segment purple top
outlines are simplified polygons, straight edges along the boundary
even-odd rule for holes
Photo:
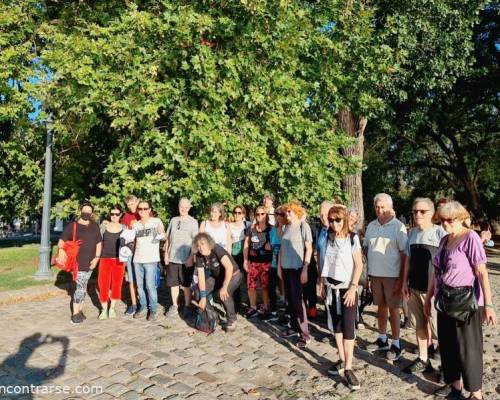
[[[476,268],[481,264],[486,264],[487,260],[484,248],[478,234],[471,230],[461,239],[450,248],[446,250],[446,245],[448,236],[442,237],[437,254],[433,257],[433,264],[436,270],[436,292],[441,282],[452,287],[471,286],[475,286],[475,292],[479,307],[484,305],[484,300],[482,290],[478,282],[476,282]],[[443,267],[441,263],[442,252],[444,252],[443,260],[445,265],[445,273],[441,276],[440,271]]]

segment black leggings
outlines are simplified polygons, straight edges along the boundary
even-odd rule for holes
[[[270,311],[276,311],[277,309],[277,296],[276,291],[279,281],[279,279],[277,273],[277,268],[273,268],[271,267],[268,272],[269,276],[268,283],[268,287],[270,302]]]
[[[317,291],[316,291],[318,275],[317,270],[317,266],[314,257],[311,257],[311,261],[308,267],[308,279],[307,284],[303,285],[304,299],[306,308],[316,308],[317,300]]]
[[[335,289],[326,289],[332,291],[332,304],[325,307],[331,318],[334,333],[342,333],[345,340],[355,340],[355,326],[357,314],[357,293],[356,296],[355,304],[349,307],[345,306],[343,297],[347,291],[347,289],[339,289],[339,295],[337,300],[335,293]],[[337,302],[340,306],[340,316],[337,311]]]
[[[232,277],[229,283],[227,291],[229,295],[228,299],[224,301],[221,300],[219,296],[219,290],[222,286],[223,282],[219,280],[217,281],[212,277],[206,278],[206,292],[213,295],[215,301],[222,303],[226,312],[226,316],[228,324],[231,324],[236,321],[236,315],[234,299],[233,298],[235,290],[239,287],[242,279],[242,275],[240,271],[232,275]]]
[[[445,383],[449,384],[457,380],[463,379],[464,386],[467,391],[472,392],[480,390],[482,386],[483,364],[483,347],[482,324],[483,307],[479,307],[478,311],[472,314],[467,322],[460,322],[438,311],[437,318],[438,341],[440,350],[442,367]]]

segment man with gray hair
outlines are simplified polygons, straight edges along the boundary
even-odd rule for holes
[[[428,198],[416,198],[413,203],[412,211],[415,227],[410,230],[406,248],[406,258],[403,271],[402,289],[403,295],[407,298],[411,318],[416,330],[419,357],[404,370],[408,373],[427,372],[433,369],[428,358],[440,359],[439,352],[432,340],[437,341],[436,326],[437,326],[435,309],[430,320],[424,315],[424,307],[427,289],[432,275],[432,260],[438,250],[441,239],[448,234],[442,227],[431,223],[435,211],[433,202]]]
[[[407,238],[406,228],[394,215],[392,198],[388,194],[380,193],[374,197],[374,205],[377,218],[368,225],[363,244],[367,254],[368,266],[368,274],[370,278],[374,302],[378,307],[378,324],[379,336],[375,342],[367,346],[369,351],[384,350],[389,350],[386,357],[390,360],[398,360],[401,356],[401,347],[399,342],[400,330],[401,284]],[[387,327],[387,314],[389,310],[392,336],[392,342],[390,348],[386,331]]]
[[[189,318],[191,309],[190,305],[191,301],[191,284],[194,270],[193,266],[192,243],[193,239],[198,233],[198,221],[189,215],[191,204],[190,200],[186,198],[181,198],[178,205],[179,215],[171,219],[166,232],[166,241],[163,248],[165,252],[164,261],[167,268],[166,285],[170,288],[173,305],[167,310],[166,317],[173,317],[178,316],[178,299],[181,286],[184,293],[185,303],[185,307],[183,313],[184,318]]]

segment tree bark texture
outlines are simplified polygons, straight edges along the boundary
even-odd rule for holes
[[[367,118],[355,115],[349,108],[345,108],[338,111],[337,118],[340,129],[346,134],[356,139],[356,143],[343,149],[342,154],[348,157],[357,157],[360,163],[356,173],[352,175],[345,176],[342,180],[342,190],[346,192],[350,200],[350,206],[356,208],[359,214],[358,229],[364,229],[364,215],[362,177],[362,164],[364,148],[364,133],[367,123]]]

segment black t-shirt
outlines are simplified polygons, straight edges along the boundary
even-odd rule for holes
[[[98,226],[94,221],[90,221],[89,225],[85,225],[75,222],[68,224],[61,235],[60,239],[64,241],[73,240],[73,227],[75,223],[77,227],[76,232],[76,239],[81,241],[77,257],[77,262],[79,266],[79,271],[89,271],[90,262],[96,257],[96,246],[103,240]]]
[[[249,261],[254,262],[261,263],[272,262],[272,246],[270,246],[270,227],[267,227],[263,232],[259,232],[256,227],[252,227],[252,228],[248,234],[249,238],[249,244],[248,257]],[[268,250],[265,248],[266,244],[269,244],[270,249]]]
[[[223,281],[225,277],[225,269],[221,263],[221,259],[227,255],[233,266],[233,274],[239,271],[239,268],[233,257],[222,247],[216,244],[210,255],[204,256],[199,253],[196,254],[196,268],[204,268],[205,276],[207,277],[211,276],[215,278],[216,281]]]
[[[102,236],[103,240],[103,244],[102,249],[101,258],[118,258],[119,256],[120,240],[120,236],[121,232],[113,233],[106,230]]]

